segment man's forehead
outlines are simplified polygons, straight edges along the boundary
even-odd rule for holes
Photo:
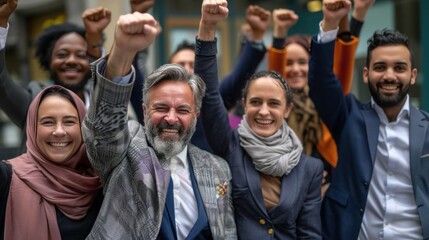
[[[386,46],[381,46],[374,49],[371,54],[371,61],[373,64],[383,62],[392,62],[400,64],[406,64],[410,63],[411,59],[411,54],[408,48],[402,45],[388,45]]]
[[[153,104],[173,104],[177,105],[177,104],[181,105],[186,104],[190,105],[195,104],[191,87],[187,83],[173,80],[169,80],[158,84],[153,87],[149,93],[149,101]]]

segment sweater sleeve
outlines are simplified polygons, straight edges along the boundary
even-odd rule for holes
[[[335,43],[334,58],[334,72],[340,81],[344,94],[348,94],[351,90],[352,81],[353,77],[353,71],[354,67],[356,50],[358,46],[359,40],[356,36],[351,36],[353,41],[346,42],[338,38]]]
[[[279,73],[285,78],[286,55],[286,48],[281,49],[277,49],[272,46],[268,48],[268,70],[275,71]]]

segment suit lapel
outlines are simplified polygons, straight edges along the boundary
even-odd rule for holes
[[[265,218],[268,218],[268,214],[265,206],[264,201],[262,194],[261,188],[260,177],[259,173],[255,168],[250,157],[246,154],[245,153],[244,168],[246,169],[242,170],[246,173],[246,177],[249,184],[249,190],[251,194],[253,197],[254,201],[260,210],[261,213],[263,213]]]
[[[378,117],[376,112],[374,111],[370,105],[364,105],[368,107],[362,111],[364,118],[366,128],[366,132],[368,143],[368,150],[369,148],[372,164],[373,165],[374,163],[377,150],[378,140],[380,121]]]
[[[410,144],[410,164],[411,172],[413,187],[415,190],[419,184],[419,176],[422,170],[421,163],[422,159],[420,157],[423,153],[422,151],[424,146],[426,133],[428,128],[428,122],[424,115],[414,107],[410,103],[410,130],[409,134]],[[420,199],[416,194],[416,201],[418,205]],[[415,193],[418,191],[414,191]]]
[[[214,171],[210,166],[212,159],[205,159],[203,162],[202,158],[204,158],[198,148],[188,143],[188,157],[191,162],[193,167],[194,175],[203,204],[203,211],[205,211],[208,221],[213,238],[216,236],[218,221],[220,221],[219,217],[223,215],[224,209],[218,206],[216,195],[216,186],[221,180],[212,172]]]
[[[289,207],[291,207],[291,204],[294,200],[295,199],[299,197],[300,193],[298,191],[298,185],[296,184],[298,181],[298,177],[296,173],[296,171],[292,171],[288,176],[284,175],[282,178],[281,185],[281,189],[279,203],[269,211],[270,216],[273,221],[274,221],[278,218],[283,218],[284,220],[284,215],[289,216],[288,212],[287,212]],[[307,160],[301,157],[300,161],[304,161]],[[293,200],[292,198],[293,196],[294,198]]]
[[[195,239],[202,230],[206,227],[208,223],[208,219],[205,210],[201,196],[196,180],[193,167],[192,161],[189,160],[190,168],[190,172],[192,184],[192,186],[194,190],[194,195],[196,199],[198,210],[198,217],[194,225],[191,229],[186,239]]]
[[[175,230],[175,215],[174,202],[173,183],[172,179],[170,177],[170,182],[169,184],[167,197],[166,202],[166,208],[168,215],[172,228],[173,229]]]
[[[211,169],[206,166],[205,167],[202,165],[205,161],[201,161],[200,156],[196,156],[195,151],[192,151],[191,146],[192,145],[188,145],[188,157],[191,162],[194,174],[195,179],[204,205],[211,204],[215,203],[215,195],[210,193],[215,193],[215,186],[212,186],[211,182],[217,182],[217,179],[213,179],[216,177],[212,173]],[[211,160],[206,160],[207,162]]]

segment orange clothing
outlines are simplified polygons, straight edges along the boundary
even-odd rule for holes
[[[352,41],[346,42],[338,38],[336,39],[334,54],[334,72],[340,81],[341,85],[342,85],[344,94],[348,94],[351,89],[356,50],[358,46],[359,40],[357,37],[352,36]],[[316,148],[321,155],[332,167],[336,167],[338,159],[337,147],[333,138],[325,124],[322,123],[322,137],[318,142]],[[268,69],[279,72],[286,79],[285,69],[286,63],[286,48],[281,50],[270,47],[268,50]]]
[[[354,65],[355,61],[355,56],[356,50],[358,46],[359,40],[357,37],[351,36],[353,41],[347,42],[337,38],[335,46],[334,55],[334,72],[337,77],[340,81],[343,88],[343,92],[346,96],[346,94],[350,93],[352,82]]]

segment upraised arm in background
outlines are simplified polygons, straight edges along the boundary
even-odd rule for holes
[[[111,21],[111,11],[104,7],[98,7],[94,8],[91,8],[84,11],[82,15],[82,19],[86,30],[85,36],[88,46],[87,51],[88,55],[96,59],[102,57],[102,49],[104,40],[103,37],[103,31],[108,25]]]

